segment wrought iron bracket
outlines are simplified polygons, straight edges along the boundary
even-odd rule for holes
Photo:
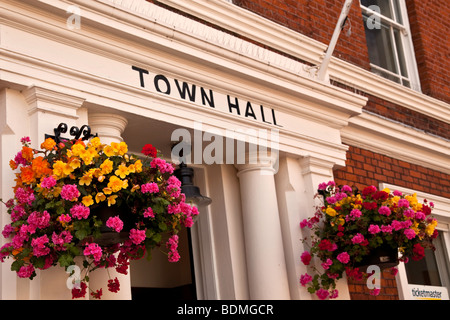
[[[78,140],[81,136],[81,140],[87,140],[91,138],[96,137],[99,135],[97,134],[93,135],[89,126],[88,125],[84,125],[80,128],[73,126],[70,129],[69,133],[73,138],[69,139],[61,137],[61,133],[65,133],[68,131],[68,127],[66,123],[60,123],[57,128],[54,128],[54,135],[45,134],[45,139],[50,138],[54,139],[56,143],[59,143],[63,141],[72,140]]]

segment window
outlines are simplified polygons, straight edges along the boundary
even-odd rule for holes
[[[417,68],[414,55],[412,42],[405,2],[404,0],[360,0],[363,18],[370,63],[372,72],[410,88],[420,91],[420,87]]]
[[[425,249],[425,258],[419,261],[413,261],[412,259],[407,263],[401,263],[397,266],[399,271],[396,277],[400,299],[410,300],[411,299],[449,299],[450,287],[450,199],[448,199],[392,185],[381,183],[380,189],[388,188],[392,191],[397,190],[407,194],[411,194],[416,193],[420,202],[426,199],[434,203],[434,208],[432,214],[438,221],[437,228],[439,235],[433,242],[437,250]]]

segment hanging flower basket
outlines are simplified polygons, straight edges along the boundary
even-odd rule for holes
[[[154,248],[158,247],[166,253],[170,262],[177,262],[180,258],[178,251],[178,232],[185,227],[191,227],[198,210],[185,202],[185,196],[181,192],[181,182],[173,175],[174,167],[159,156],[158,150],[148,143],[142,150],[143,158],[128,153],[128,146],[123,142],[104,145],[97,136],[88,141],[74,140],[57,143],[49,137],[42,143],[41,150],[30,148],[30,138],[22,138],[23,147],[9,164],[16,174],[16,184],[14,188],[14,197],[5,203],[12,222],[5,225],[2,235],[10,241],[0,248],[0,261],[4,262],[7,257],[13,259],[11,270],[16,271],[19,277],[33,279],[36,275],[36,269],[44,270],[58,265],[67,269],[75,264],[74,259],[80,255],[84,259],[80,285],[71,290],[73,298],[84,297],[89,289],[93,298],[101,298],[102,289],[93,290],[88,287],[89,273],[99,268],[113,268],[120,273],[127,274],[130,260],[142,258]],[[117,292],[121,287],[116,277],[108,281],[108,291]]]
[[[333,181],[320,184],[317,195],[323,199],[323,206],[318,207],[313,217],[303,220],[300,224],[306,235],[303,241],[309,249],[303,252],[301,256],[302,263],[311,269],[300,277],[300,285],[307,287],[311,294],[316,294],[319,299],[336,298],[338,294],[336,287],[336,281],[343,277],[344,271],[349,278],[360,280],[368,276],[366,272],[369,265],[377,265],[382,269],[395,267],[401,261],[406,263],[409,259],[418,260],[424,258],[424,248],[434,248],[432,241],[438,236],[436,229],[437,221],[430,215],[434,204],[425,200],[421,204],[417,199],[416,194],[410,195],[405,195],[398,191],[392,192],[388,189],[380,190],[373,186],[365,187],[362,192],[345,185],[339,188]],[[373,289],[372,294],[377,295],[380,289]]]

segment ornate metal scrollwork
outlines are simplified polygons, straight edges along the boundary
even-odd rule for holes
[[[88,125],[84,125],[80,128],[73,126],[70,129],[69,133],[73,138],[69,139],[61,137],[61,134],[67,132],[68,128],[67,124],[63,123],[59,123],[58,127],[54,128],[54,136],[46,134],[44,138],[50,138],[54,139],[56,143],[59,143],[63,141],[72,140],[78,140],[81,136],[81,140],[87,140],[91,138],[96,137],[99,135],[97,134],[93,135],[89,126]]]

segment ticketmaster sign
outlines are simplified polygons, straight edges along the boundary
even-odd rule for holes
[[[444,287],[434,286],[412,285],[408,285],[405,299],[410,300],[449,300],[448,290]]]

